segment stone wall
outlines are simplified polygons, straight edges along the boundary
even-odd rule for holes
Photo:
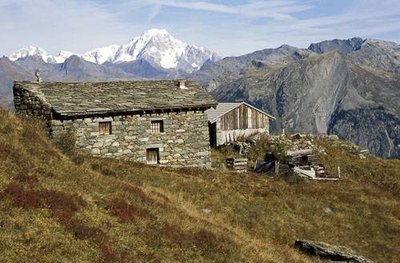
[[[18,84],[14,84],[13,92],[14,94],[14,104],[16,112],[19,116],[28,117],[38,117],[43,118],[47,120],[51,120],[51,107],[45,100],[38,92],[33,93],[33,92],[23,88]]]
[[[70,128],[76,131],[77,138],[76,147],[82,151],[98,157],[106,157],[123,159],[147,163],[146,150],[150,148],[159,148],[159,164],[167,166],[178,167],[186,166],[207,167],[211,166],[210,156],[209,137],[207,121],[207,115],[202,111],[181,111],[168,113],[136,115],[124,116],[87,118],[61,121],[52,119],[51,124],[53,136],[55,136],[64,130]],[[164,126],[164,132],[157,134],[151,134],[151,120],[163,120]],[[112,122],[112,132],[108,135],[99,135],[99,122],[106,122],[108,121]]]

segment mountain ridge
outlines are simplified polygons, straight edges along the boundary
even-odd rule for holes
[[[373,153],[382,157],[400,157],[400,122],[399,118],[400,84],[400,46],[393,42],[365,39],[358,46],[350,41],[327,41],[310,45],[311,49],[322,46],[319,53],[311,50],[295,49],[288,53],[279,53],[277,49],[268,51],[276,56],[265,55],[254,60],[253,53],[242,56],[225,59],[207,65],[193,74],[193,79],[204,80],[199,83],[219,101],[229,101],[244,100],[276,116],[277,120],[271,123],[273,132],[280,132],[284,129],[289,132],[338,134],[342,139],[351,141],[369,149]],[[353,45],[352,52],[348,49]]]
[[[198,47],[194,45],[190,45],[183,41],[179,40],[174,37],[165,29],[150,29],[126,43],[121,45],[111,45],[95,49],[88,51],[81,55],[66,51],[60,51],[59,55],[53,56],[43,49],[39,47],[29,46],[19,50],[9,56],[10,60],[15,61],[29,57],[40,57],[45,63],[63,63],[69,57],[73,55],[79,56],[89,62],[97,64],[102,64],[106,62],[117,64],[123,62],[130,62],[138,60],[145,59],[154,66],[166,69],[171,69],[182,70],[189,73],[200,68],[205,61],[210,60],[217,60],[219,55],[203,47]]]

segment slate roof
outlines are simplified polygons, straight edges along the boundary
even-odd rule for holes
[[[245,105],[267,116],[271,119],[276,119],[276,118],[269,114],[245,102],[220,102],[222,103],[218,103],[217,107],[209,109],[206,111],[209,123],[213,123],[217,121],[217,120],[225,114],[238,107],[241,105]]]
[[[195,81],[186,81],[185,85],[187,89],[180,89],[178,80],[158,80],[154,81],[127,81],[105,82],[45,82],[39,83],[35,82],[17,81],[14,84],[14,88],[20,88],[25,89],[33,93],[46,103],[58,114],[62,116],[73,116],[94,115],[110,113],[123,113],[138,112],[148,110],[184,109],[191,108],[206,108],[215,107],[217,103],[207,92],[201,89]]]

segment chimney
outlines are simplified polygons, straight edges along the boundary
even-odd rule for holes
[[[180,89],[188,89],[188,87],[186,87],[186,80],[179,80],[179,85]]]
[[[35,70],[35,75],[37,79],[37,82],[40,83],[42,81],[40,75],[40,73],[38,69]]]

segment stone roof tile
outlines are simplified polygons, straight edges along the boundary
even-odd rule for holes
[[[152,110],[191,108],[199,107],[204,108],[216,107],[217,103],[207,92],[201,89],[195,81],[185,81],[185,89],[181,89],[178,80],[156,80],[154,81],[127,81],[105,82],[45,82],[39,83],[35,82],[17,81],[14,84],[14,88],[20,88],[25,89],[33,93],[49,104],[54,111],[62,116],[75,116],[95,114],[118,113]]]

